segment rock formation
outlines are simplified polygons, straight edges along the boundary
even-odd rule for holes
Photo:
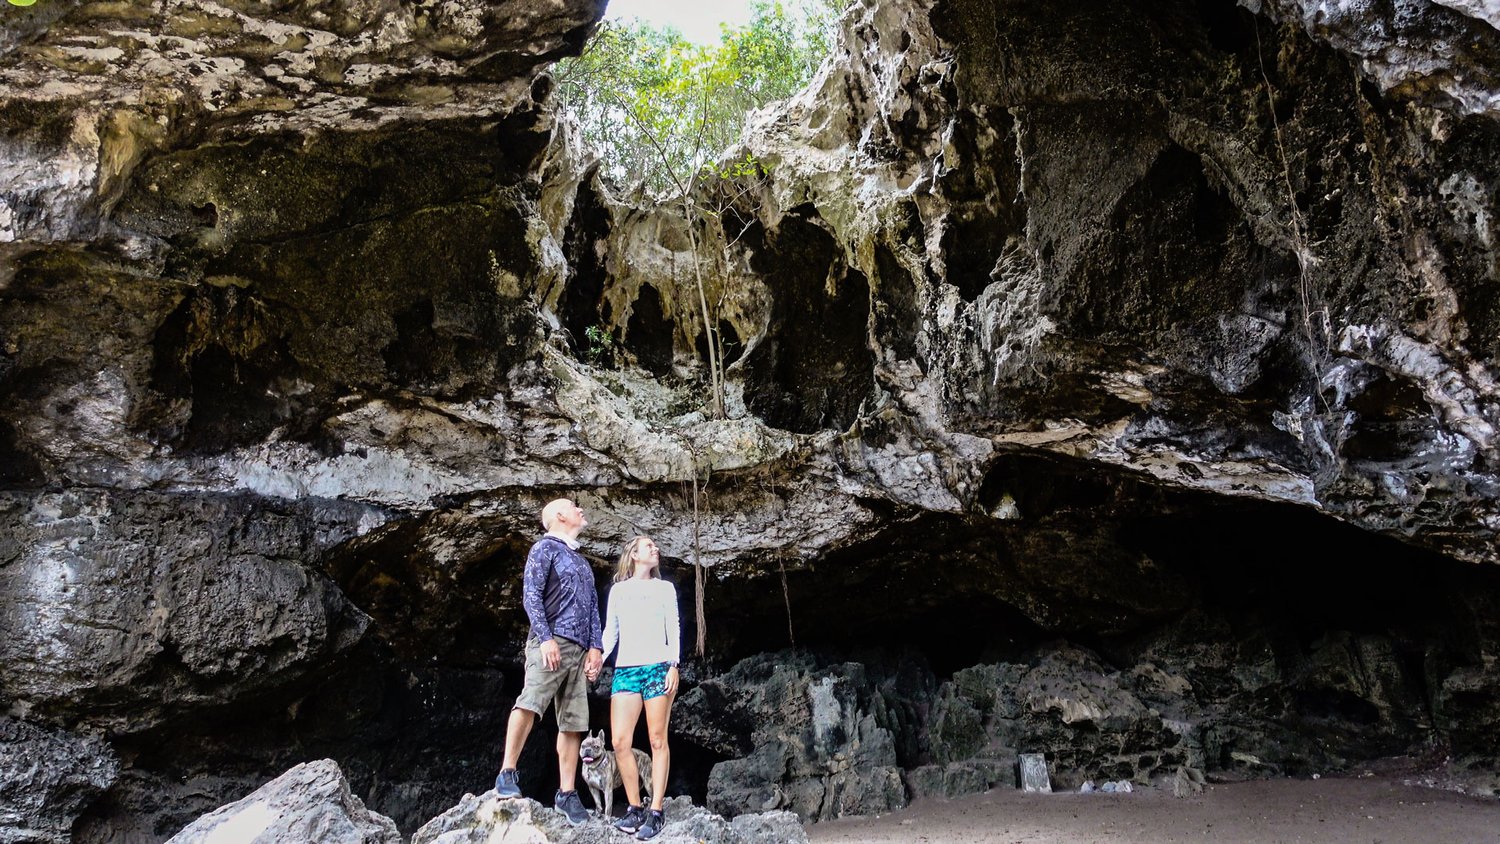
[[[573,844],[604,844],[626,838],[599,815],[592,815],[585,823],[573,828],[561,813],[530,799],[500,800],[491,791],[483,795],[466,795],[458,805],[418,829],[411,844],[484,844],[491,841],[569,842]],[[729,821],[681,798],[670,798],[663,806],[668,822],[657,840],[667,844],[793,844],[807,840],[797,815],[782,811],[741,814]]]
[[[628,535],[652,533],[689,603],[694,552],[705,565],[708,657],[689,667],[676,789],[729,811],[781,807],[825,817],[1004,783],[1011,755],[1045,745],[1061,779],[1293,773],[1427,747],[1482,765],[1498,748],[1500,510],[1496,192],[1500,31],[1484,4],[1451,0],[1345,5],[1278,0],[1031,4],[1005,0],[857,0],[841,19],[839,45],[805,93],[756,117],[739,147],[766,169],[748,185],[699,184],[734,243],[686,237],[689,220],[607,184],[553,103],[548,65],[582,47],[602,2],[43,2],[5,9],[0,39],[0,526],[0,744],[52,767],[0,767],[0,840],[159,840],[301,761],[334,757],[372,807],[411,831],[491,778],[524,633],[516,574],[541,502],[569,494],[595,515],[584,550],[605,561]],[[728,419],[705,412],[704,321],[686,267],[704,261],[729,366]],[[589,355],[589,328],[611,339],[611,355]]]
[[[270,844],[274,842],[313,841],[331,844],[399,844],[402,840],[393,821],[369,810],[352,794],[339,766],[329,759],[299,765],[242,799],[203,816],[169,839],[170,844],[198,844],[202,842],[235,841],[247,844]]]

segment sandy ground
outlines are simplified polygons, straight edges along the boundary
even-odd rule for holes
[[[1500,799],[1472,797],[1404,784],[1400,778],[1327,778],[1318,779],[1282,779],[1206,786],[1204,793],[1179,799],[1166,790],[1143,789],[1127,794],[1082,793],[1030,794],[1008,789],[949,801],[923,799],[898,812],[874,818],[851,818],[810,825],[807,829],[811,842],[915,842],[989,844],[1048,844],[1195,842],[1350,844],[1425,842],[1500,842]]]

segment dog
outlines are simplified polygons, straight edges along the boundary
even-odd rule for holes
[[[602,809],[605,818],[611,817],[614,789],[624,786],[614,753],[605,738],[604,730],[597,733],[589,733],[580,746],[580,761],[583,778],[588,787],[596,807]],[[650,755],[639,749],[633,749],[641,786],[643,805],[649,805],[652,798],[650,775],[652,762]]]

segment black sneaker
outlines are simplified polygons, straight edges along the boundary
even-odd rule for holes
[[[517,769],[501,769],[495,781],[495,791],[500,798],[520,798],[522,793],[519,787],[518,773]]]
[[[582,803],[578,794],[575,790],[566,792],[560,791],[556,792],[554,807],[559,811],[563,813],[571,825],[576,826],[583,824],[588,820],[588,812]]]
[[[652,810],[647,813],[644,821],[637,830],[635,837],[639,840],[649,840],[660,834],[665,824],[664,813],[660,810]]]
[[[642,806],[631,805],[624,816],[614,823],[614,828],[628,834],[635,833],[645,821],[646,813]]]

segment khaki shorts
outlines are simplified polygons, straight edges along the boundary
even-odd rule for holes
[[[525,672],[523,688],[513,707],[543,715],[549,702],[554,705],[559,730],[565,732],[585,732],[589,729],[588,685],[584,665],[584,650],[580,645],[562,637],[555,637],[561,653],[559,668],[549,671],[543,664],[538,639],[528,639],[525,649]]]

